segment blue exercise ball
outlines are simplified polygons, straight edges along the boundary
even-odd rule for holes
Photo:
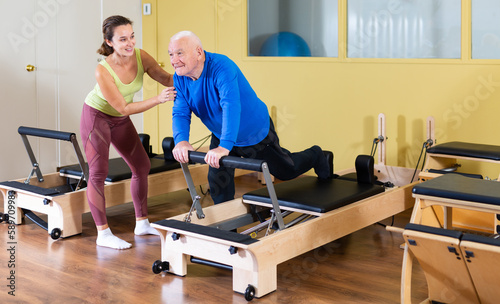
[[[279,32],[268,37],[263,44],[260,51],[260,56],[286,56],[290,57],[311,56],[311,52],[309,47],[305,40],[298,35],[294,33],[290,32]]]

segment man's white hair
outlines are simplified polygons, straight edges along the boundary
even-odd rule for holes
[[[182,31],[175,34],[171,37],[170,41],[174,41],[186,37],[197,46],[198,46],[203,49],[202,44],[200,39],[197,35],[190,31],[184,30],[186,31]]]

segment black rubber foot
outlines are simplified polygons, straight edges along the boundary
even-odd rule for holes
[[[62,231],[58,228],[54,228],[51,232],[50,234],[51,238],[55,240],[60,238],[62,234]]]
[[[152,269],[153,273],[158,274],[164,271],[168,271],[169,267],[169,263],[165,261],[157,260],[153,263]]]
[[[245,300],[250,301],[255,297],[255,288],[251,285],[249,284],[245,291]]]
[[[0,214],[0,223],[5,222],[7,223],[9,220],[9,215],[7,214]]]

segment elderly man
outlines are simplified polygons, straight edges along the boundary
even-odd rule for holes
[[[259,99],[247,80],[235,63],[224,55],[204,51],[200,39],[192,32],[184,31],[176,34],[171,38],[168,51],[171,63],[175,70],[174,81],[177,93],[173,108],[173,130],[175,145],[173,155],[176,160],[182,163],[188,162],[188,152],[194,148],[188,142],[192,112],[198,117],[212,133],[210,148],[206,155],[205,160],[210,167],[208,177],[211,195],[215,204],[234,199],[234,169],[219,167],[219,160],[223,157],[229,155],[265,160],[268,164],[271,174],[282,180],[293,179],[313,168],[318,177],[324,179],[332,177],[332,170],[323,151],[318,145],[297,153],[292,153],[281,147],[266,105]]]

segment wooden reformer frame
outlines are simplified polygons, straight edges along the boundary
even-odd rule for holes
[[[266,182],[272,203],[265,206],[271,209],[271,217],[264,225],[271,226],[275,221],[275,232],[261,237],[255,242],[244,243],[218,237],[204,233],[202,227],[235,229],[238,224],[248,225],[254,222],[252,212],[257,208],[262,208],[261,203],[238,198],[231,201],[205,208],[202,216],[191,217],[189,212],[167,219],[183,222],[187,219],[198,228],[193,230],[191,225],[181,225],[175,228],[167,223],[159,222],[151,224],[161,233],[161,259],[153,263],[153,272],[158,273],[165,271],[181,276],[186,276],[188,263],[192,258],[232,269],[233,275],[233,291],[244,294],[246,299],[250,300],[254,297],[261,297],[277,289],[277,265],[311,250],[410,208],[413,204],[411,197],[412,184],[398,187],[325,213],[311,213],[301,210],[280,207],[275,199],[273,183],[269,181],[270,175],[265,162],[226,156],[221,162],[224,166],[242,166],[246,169],[262,172],[266,178]],[[292,221],[285,223],[282,219],[291,212],[298,212],[306,216],[296,224]],[[189,157],[202,162],[204,155],[191,152]],[[245,231],[252,232],[244,226]]]

